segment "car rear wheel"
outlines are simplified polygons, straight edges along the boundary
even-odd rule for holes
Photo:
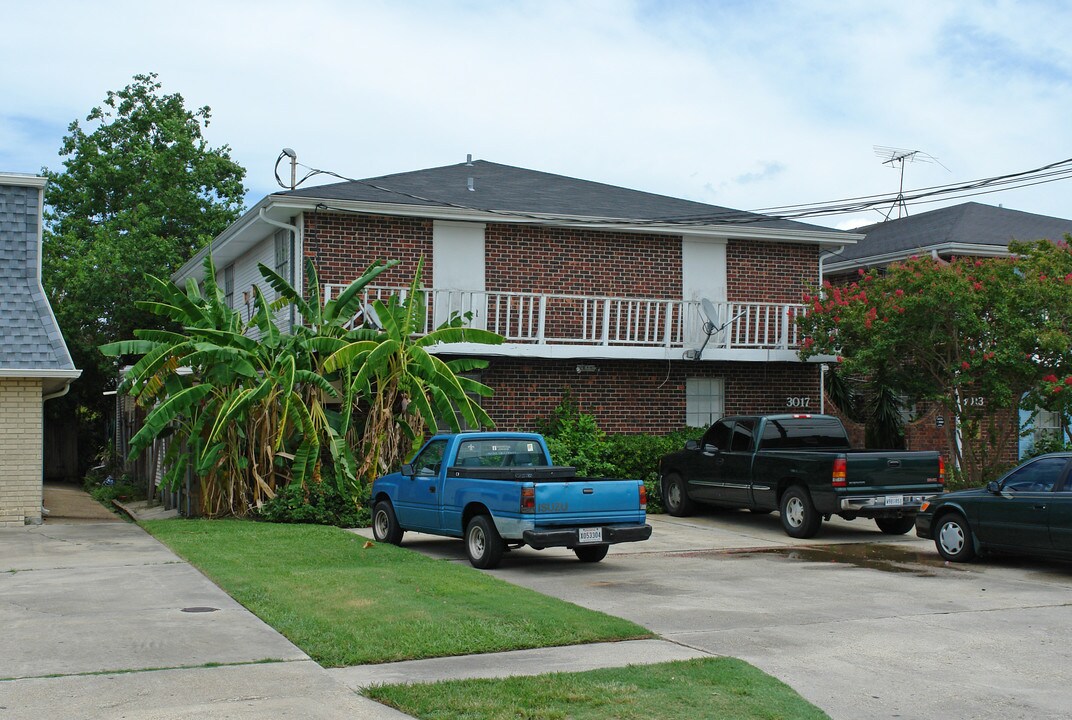
[[[780,511],[782,526],[788,536],[796,538],[809,538],[816,535],[820,527],[822,518],[815,509],[807,490],[799,486],[792,486],[786,490],[781,499]]]
[[[605,558],[609,550],[609,545],[605,544],[596,545],[578,546],[574,548],[574,551],[580,561],[588,563],[595,563],[600,561]]]
[[[500,562],[505,549],[505,545],[492,520],[488,515],[477,515],[469,521],[465,535],[465,545],[468,558],[472,566],[481,569],[492,569],[498,566]]]
[[[378,542],[383,542],[395,545],[400,545],[404,531],[399,525],[391,503],[385,500],[381,500],[375,504],[373,512],[373,531],[374,539]]]
[[[903,517],[885,518],[875,518],[876,524],[882,533],[890,535],[901,535],[905,534],[915,527],[915,520],[914,516],[901,516]]]
[[[949,513],[941,517],[936,526],[934,535],[936,548],[939,553],[944,559],[954,562],[967,562],[975,557],[975,551],[971,531],[966,519],[960,513]]]
[[[691,515],[695,509],[695,503],[688,497],[684,480],[677,474],[670,474],[663,479],[663,500],[665,509],[671,516],[680,517]]]

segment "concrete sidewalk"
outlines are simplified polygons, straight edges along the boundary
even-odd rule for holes
[[[125,522],[49,523],[41,526],[0,530],[0,719],[79,718],[202,719],[231,718],[396,719],[409,717],[354,693],[301,651],[137,526]]]
[[[573,671],[710,656],[704,652],[660,639],[528,650],[326,670],[132,522],[124,522],[77,488],[51,498],[57,510],[43,526],[0,529],[0,720],[52,718],[113,718],[148,719],[283,718],[396,720],[410,717],[356,694],[370,684],[538,674],[553,671]],[[154,509],[128,503],[126,511],[153,515]]]

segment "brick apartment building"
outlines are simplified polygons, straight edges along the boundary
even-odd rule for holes
[[[1009,242],[1041,240],[1059,241],[1072,232],[1072,220],[1046,216],[973,202],[968,202],[855,229],[864,239],[835,252],[824,261],[824,279],[842,285],[856,278],[858,268],[879,268],[917,256],[929,256],[946,260],[956,257],[1007,257]],[[1011,432],[1009,442],[993,460],[998,465],[1010,466],[1030,451],[1035,441],[1046,435],[1059,435],[1067,428],[1068,419],[1042,410],[1032,421],[1030,412],[1005,410],[996,419],[1000,425],[1018,424],[1026,433]],[[920,416],[906,426],[906,447],[911,450],[947,450],[944,413],[936,406],[918,408]]]
[[[371,296],[407,288],[423,255],[429,328],[445,320],[452,311],[473,312],[472,323],[505,336],[503,346],[442,345],[434,352],[486,357],[491,363],[478,377],[496,392],[482,404],[501,429],[529,430],[546,418],[568,392],[582,410],[595,415],[604,431],[662,433],[688,426],[704,426],[723,414],[775,412],[790,408],[817,412],[823,407],[819,364],[800,362],[794,317],[803,312],[802,294],[819,281],[820,255],[856,242],[860,235],[485,161],[472,162],[268,195],[173,276],[176,281],[201,277],[203,257],[211,251],[221,285],[236,308],[244,309],[253,283],[264,286],[256,265],[263,262],[301,286],[304,259],[311,259],[328,296],[350,283],[374,260],[398,259],[401,264],[380,276]]]
[[[64,394],[70,383],[81,374],[74,366],[41,284],[41,254],[44,178],[31,175],[0,173],[0,299],[3,309],[0,319],[0,441],[4,445],[0,467],[0,527],[40,523],[42,518],[44,452],[43,447],[43,402]]]

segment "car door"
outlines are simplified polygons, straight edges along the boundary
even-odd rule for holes
[[[1051,548],[1049,523],[1052,504],[1056,495],[1055,488],[1060,487],[1068,464],[1068,457],[1043,456],[1016,468],[999,482],[999,491],[979,499],[978,511],[979,517],[973,521],[976,534],[984,544],[1024,550],[1047,550]]]
[[[437,492],[442,464],[448,441],[444,439],[430,441],[411,462],[413,473],[399,482],[395,511],[399,524],[406,529],[437,529],[439,525],[439,498]]]
[[[1054,549],[1063,553],[1072,553],[1072,474],[1066,472],[1062,485],[1053,495],[1048,513],[1049,521],[1050,540]]]
[[[738,506],[747,506],[751,504],[750,493],[750,468],[754,438],[755,420],[748,418],[720,420],[706,434],[694,458],[694,466],[690,475],[690,493],[695,498],[712,502]]]
[[[723,455],[730,447],[733,422],[729,420],[719,420],[708,429],[701,440],[698,448],[688,454],[687,465],[684,469],[684,476],[688,485],[689,495],[696,499],[708,501],[718,501],[723,498],[718,484],[719,468],[724,461]]]

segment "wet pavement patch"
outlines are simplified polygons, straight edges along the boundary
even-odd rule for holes
[[[947,562],[935,553],[915,551],[896,546],[878,543],[854,543],[790,548],[770,548],[722,551],[717,554],[740,557],[757,556],[774,556],[793,561],[840,564],[892,573],[910,574],[922,577],[934,577],[939,570],[968,571],[969,567],[961,567]]]

